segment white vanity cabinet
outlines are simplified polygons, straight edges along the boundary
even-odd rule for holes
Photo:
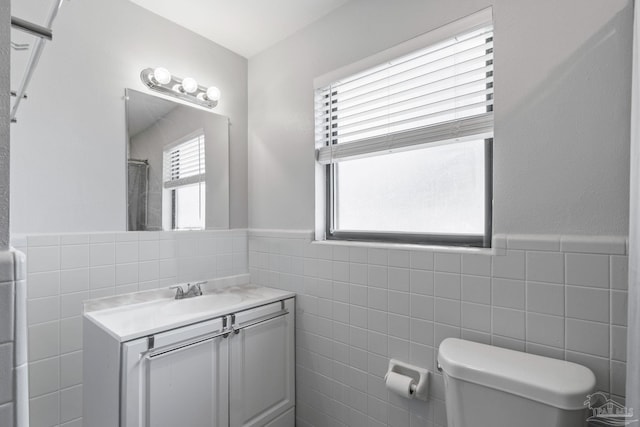
[[[220,316],[215,310],[209,319],[165,329],[126,340],[115,339],[113,331],[106,330],[96,314],[85,313],[84,388],[84,425],[95,427],[293,427],[295,423],[294,408],[295,397],[294,324],[295,302],[289,293],[285,298],[275,300],[269,289],[270,298],[250,298],[236,303]],[[256,288],[264,293],[268,288]],[[182,307],[174,302],[172,307]],[[146,316],[153,315],[150,309]]]

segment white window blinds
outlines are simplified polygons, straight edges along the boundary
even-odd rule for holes
[[[199,182],[205,181],[204,134],[200,134],[168,149],[163,152],[163,178],[164,188],[174,188]]]
[[[317,158],[321,165],[403,150],[422,148],[427,144],[433,144],[493,137],[493,27],[488,24],[469,32],[464,33],[338,81],[317,90],[315,99]]]

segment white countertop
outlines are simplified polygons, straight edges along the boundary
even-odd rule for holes
[[[179,300],[174,299],[174,291],[162,290],[150,293],[138,293],[96,300],[85,303],[85,317],[103,329],[120,342],[124,342],[179,327],[234,313],[284,299],[294,297],[295,293],[248,284],[232,286],[220,289],[203,289],[203,295]]]

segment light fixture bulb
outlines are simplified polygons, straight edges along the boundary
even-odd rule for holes
[[[183,79],[181,86],[182,86],[182,90],[187,93],[191,93],[195,92],[198,88],[198,85],[196,80],[190,77],[187,77]]]
[[[170,72],[165,68],[161,67],[159,67],[154,69],[153,73],[153,77],[158,83],[163,84],[167,84],[171,81],[172,77]]]
[[[220,90],[216,87],[212,86],[213,87],[209,87],[206,91],[206,95],[207,99],[208,99],[215,102],[219,101],[221,94]]]

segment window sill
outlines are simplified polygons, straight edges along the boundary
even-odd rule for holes
[[[486,255],[497,255],[504,254],[506,247],[501,245],[502,241],[500,237],[494,236],[492,248],[484,248],[457,246],[450,246],[428,245],[401,243],[379,242],[371,242],[348,240],[314,240],[310,243],[316,245],[344,246],[394,250],[421,251],[448,253],[475,254]]]

